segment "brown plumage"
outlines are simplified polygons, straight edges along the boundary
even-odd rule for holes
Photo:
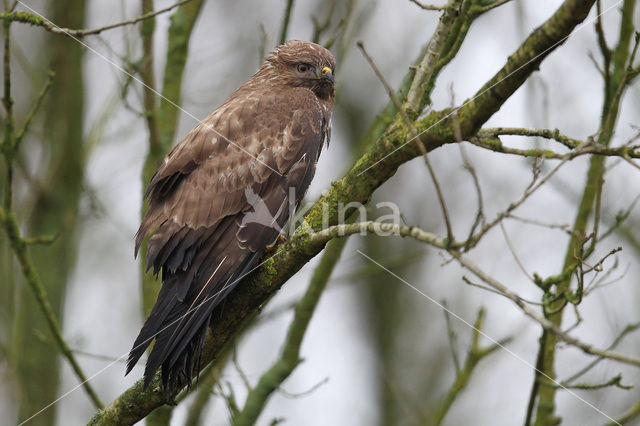
[[[166,157],[149,184],[146,194],[149,198],[149,209],[136,235],[136,254],[144,238],[148,236],[147,269],[152,268],[154,273],[162,272],[162,287],[157,300],[129,355],[127,373],[131,370],[154,338],[156,342],[146,364],[145,387],[150,382],[158,368],[162,367],[162,381],[170,396],[191,382],[197,371],[204,337],[214,309],[261,257],[266,246],[274,241],[289,217],[289,204],[299,204],[311,181],[323,142],[329,142],[334,90],[333,75],[335,68],[334,59],[330,52],[317,44],[301,41],[290,41],[273,51],[252,78],[231,94],[227,100],[184,138]],[[289,200],[290,188],[295,188],[293,199]]]

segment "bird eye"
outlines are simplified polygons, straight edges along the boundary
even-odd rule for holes
[[[308,70],[309,72],[310,67],[308,64],[301,63],[297,65],[297,71],[300,73],[306,73]]]

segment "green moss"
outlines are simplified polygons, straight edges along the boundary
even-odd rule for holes
[[[528,156],[535,157],[554,158],[556,157],[556,153],[550,150],[536,149],[528,149],[530,150],[525,150],[525,154]]]
[[[17,22],[26,23],[35,26],[49,27],[50,25],[46,20],[39,16],[27,12],[19,11],[18,12],[0,13],[0,19],[5,21],[5,25],[10,22]]]
[[[483,139],[483,142],[493,150],[496,151],[502,152],[504,148],[500,139],[500,138],[496,137],[493,137],[489,138]]]
[[[275,266],[275,261],[271,258],[262,265],[262,272],[267,275],[271,277],[277,275],[277,270]]]

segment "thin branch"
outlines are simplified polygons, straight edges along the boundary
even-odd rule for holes
[[[508,214],[507,218],[515,220],[524,223],[535,225],[552,229],[558,229],[566,231],[570,228],[570,224],[554,223],[549,223],[534,219],[519,216],[512,214]]]
[[[0,13],[0,20],[24,23],[41,27],[50,32],[57,34],[63,34],[76,37],[83,37],[89,35],[95,35],[105,31],[124,26],[131,25],[170,11],[193,0],[182,0],[178,2],[162,9],[141,15],[136,18],[116,23],[93,29],[76,29],[62,28],[55,25],[45,18],[26,12],[10,12]]]
[[[553,169],[541,179],[538,179],[539,170],[534,167],[534,177],[519,199],[509,204],[505,210],[496,215],[496,216],[492,221],[487,223],[475,234],[468,239],[465,243],[465,251],[467,251],[475,246],[485,234],[505,218],[510,216],[513,211],[523,204],[526,200],[549,180],[568,160],[564,159]]]
[[[497,127],[495,128],[483,128],[478,131],[478,137],[494,137],[502,135],[511,135],[535,137],[539,137],[559,142],[568,148],[574,149],[586,142],[579,140],[567,136],[563,134],[557,129],[517,128],[519,127]]]
[[[609,387],[616,387],[621,389],[628,390],[635,388],[633,385],[626,385],[622,384],[622,376],[619,374],[607,381],[602,383],[593,384],[585,383],[571,384],[561,383],[558,387],[556,384],[556,387],[564,389],[596,390],[597,390]]]
[[[618,426],[628,424],[633,420],[640,416],[640,402],[637,402],[625,413],[620,417],[611,422],[608,423],[604,426]]]
[[[449,242],[454,240],[451,223],[443,194],[437,178],[428,157],[428,153],[417,129],[397,99],[393,90],[387,82],[385,78],[371,57],[367,53],[362,41],[359,41],[357,44],[366,59],[383,85],[392,101],[398,110],[405,124],[409,129],[409,137],[414,140],[416,145],[423,157],[436,190],[446,227]]]
[[[47,79],[44,85],[41,90],[36,97],[35,102],[28,114],[22,127],[16,135],[15,140],[15,148],[13,149],[18,149],[23,138],[28,131],[30,126],[44,99],[52,84],[55,74],[52,70],[47,73]]]
[[[528,272],[519,258],[512,244],[504,226],[503,221],[500,221],[500,227],[504,237],[506,243],[511,253],[521,270],[530,281],[534,281],[532,276]]]
[[[591,370],[605,358],[599,357],[591,362],[586,366],[575,373],[563,381],[562,383],[570,384]],[[640,322],[638,323],[630,324],[625,327],[622,331],[606,349],[607,350],[612,350],[616,348],[619,343],[623,340],[626,335],[630,333],[635,331],[640,328]]]
[[[325,378],[312,385],[312,386],[305,390],[300,392],[294,393],[284,390],[281,386],[278,390],[279,393],[285,397],[291,399],[297,399],[305,397],[313,393],[322,386],[329,382],[329,377],[325,377]]]
[[[440,249],[447,249],[449,245],[445,238],[441,238],[434,234],[423,230],[419,227],[398,225],[393,223],[370,221],[347,224],[341,224],[328,227],[319,231],[310,233],[307,237],[310,243],[314,245],[318,244],[322,245],[333,239],[354,234],[363,234],[370,233],[378,235],[394,235],[404,237],[409,237],[421,242],[426,243]],[[457,243],[456,246],[460,247],[463,243]]]
[[[601,0],[597,0],[596,4],[597,18],[595,24],[595,28],[598,39],[598,42],[603,59],[604,63],[603,76],[605,79],[605,84],[609,84],[610,77],[610,73],[611,51],[607,44],[602,24],[602,17]]]
[[[451,354],[455,369],[457,375],[459,375],[461,370],[458,354],[456,348],[456,334],[455,330],[452,326],[451,322],[450,311],[447,309],[443,309],[447,331],[448,341]],[[445,299],[440,303],[446,308],[448,307]]]
[[[602,145],[585,143],[566,153],[558,153],[554,151],[546,149],[520,149],[508,147],[503,145],[499,138],[495,137],[489,137],[483,138],[474,136],[469,138],[469,142],[478,147],[496,152],[521,156],[523,157],[565,160],[571,160],[583,155],[596,155],[606,157],[635,158],[640,158],[640,149],[634,149],[630,147],[624,147],[610,148]]]
[[[436,426],[440,425],[455,400],[467,386],[473,372],[480,361],[497,350],[509,342],[511,338],[504,339],[485,348],[481,347],[479,343],[480,335],[482,331],[485,314],[484,308],[481,308],[478,313],[477,318],[474,324],[474,329],[471,343],[468,350],[466,360],[463,368],[457,371],[456,377],[454,382],[438,407],[434,416],[433,425]]]
[[[581,265],[576,265],[575,255],[583,243],[589,221],[594,214],[597,196],[602,187],[605,170],[605,157],[592,155],[581,197],[577,209],[568,246],[564,255],[562,279],[555,286],[554,300],[545,305],[545,317],[555,328],[562,327],[565,306],[572,296],[571,289],[571,274],[565,275]],[[612,70],[610,79],[605,78],[605,92],[597,143],[602,146],[609,147],[614,133],[622,95],[629,81],[627,59],[635,55],[637,43],[630,53],[629,48],[632,34],[635,0],[624,0],[621,9],[622,14],[619,29],[618,43],[612,55]],[[551,386],[538,386],[534,383],[550,377],[555,377],[555,357],[559,336],[549,329],[545,328],[539,341],[539,360],[542,366],[536,373],[532,390],[531,400],[537,400],[536,426],[540,426],[557,421],[555,398],[557,390]],[[549,289],[545,289],[546,297]]]
[[[508,298],[505,294],[499,291],[492,288],[472,281],[466,276],[462,276],[462,281],[470,286],[474,287]],[[522,301],[529,304],[538,306],[542,306],[544,304],[527,299],[521,298]]]
[[[335,0],[331,0],[328,7],[326,16],[322,22],[314,15],[311,16],[313,27],[313,34],[310,40],[316,43],[320,43],[320,39],[324,32],[328,30],[330,26],[333,14],[337,1]]]
[[[479,267],[456,251],[449,250],[450,254],[459,261],[462,266],[469,270],[480,279],[495,289],[501,292],[512,301],[528,316],[538,323],[546,330],[554,334],[561,340],[570,345],[578,348],[588,354],[610,359],[623,363],[636,366],[640,366],[640,359],[639,359],[607,350],[598,349],[567,334],[550,321],[539,314],[524,303],[522,299],[508,288],[484,272]]]
[[[463,144],[458,144],[459,150],[463,163],[463,167],[468,171],[472,178],[477,198],[477,209],[474,221],[469,231],[467,240],[470,240],[472,235],[474,234],[478,226],[483,225],[486,223],[484,212],[482,191],[478,176],[474,166],[467,154]],[[455,126],[459,129],[459,124]],[[456,116],[456,124],[457,122],[457,114]],[[458,135],[455,136],[458,140]]]

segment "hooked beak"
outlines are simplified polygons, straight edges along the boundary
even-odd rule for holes
[[[320,73],[321,75],[317,78],[330,81],[332,83],[334,83],[334,76],[331,68],[327,66],[326,66],[321,69]]]

